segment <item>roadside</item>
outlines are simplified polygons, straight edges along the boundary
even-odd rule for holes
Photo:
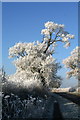
[[[58,94],[53,93],[53,95],[57,100],[60,106],[60,109],[62,114],[65,120],[66,119],[76,119],[80,120],[80,115],[79,110],[80,112],[80,107],[76,104],[71,101],[66,99],[61,96],[57,95]]]

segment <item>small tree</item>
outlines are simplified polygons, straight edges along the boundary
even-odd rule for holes
[[[44,87],[46,88],[51,86],[55,87],[59,87],[61,83],[61,79],[58,75],[57,77],[57,71],[60,67],[60,66],[53,57],[52,55],[54,54],[56,45],[57,42],[61,42],[64,43],[64,47],[66,47],[70,46],[70,44],[69,39],[73,39],[74,37],[75,36],[68,33],[68,32],[64,30],[64,25],[62,24],[57,24],[53,22],[49,22],[49,21],[44,24],[45,28],[45,29],[42,30],[41,33],[43,36],[43,41],[40,43],[39,41],[31,43],[18,43],[14,45],[14,46],[9,49],[9,57],[12,58],[16,58],[16,61],[15,59],[14,63],[16,67],[16,72],[15,74],[10,76],[10,81],[12,81],[19,86],[23,86],[32,89],[30,88],[41,87],[39,88]]]
[[[71,52],[71,56],[69,56],[69,57],[63,60],[63,63],[65,65],[65,67],[69,68],[70,71],[69,72],[67,72],[67,78],[74,77],[77,78],[79,81],[80,82],[80,47],[76,47],[75,49],[73,49],[73,51]],[[79,83],[80,84],[80,83]],[[80,86],[80,85],[79,86]]]
[[[5,71],[4,66],[0,69],[0,90],[1,92],[3,87],[5,83],[6,84],[8,77],[8,76]]]
[[[3,84],[6,80],[7,78],[7,77],[6,73],[4,69],[4,65],[0,70],[0,79]]]

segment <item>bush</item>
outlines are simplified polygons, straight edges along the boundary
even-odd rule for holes
[[[2,102],[2,116],[3,120],[13,119],[18,118],[16,119],[21,118],[19,119],[23,118],[21,119],[26,118],[26,119],[29,118],[37,118],[42,117],[46,103],[47,103],[47,100],[43,99],[39,97],[36,98],[31,96],[30,94],[27,99],[21,100],[18,96],[11,93],[10,95],[4,95],[3,93]]]
[[[8,93],[8,95],[12,93],[19,96],[21,99],[24,99],[28,97],[28,95],[32,95],[34,97],[40,97],[45,98],[45,95],[46,97],[49,96],[50,91],[48,89],[42,88],[43,89],[36,87],[32,90],[29,88],[28,89],[21,86],[18,86],[14,84],[9,82],[5,82],[3,85],[2,90],[6,96]]]

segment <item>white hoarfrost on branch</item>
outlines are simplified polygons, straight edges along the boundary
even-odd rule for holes
[[[53,22],[49,22],[45,23],[45,30],[44,28],[41,32],[42,35],[43,33],[43,41],[40,43],[39,41],[31,43],[18,43],[14,45],[14,46],[9,49],[9,57],[16,58],[14,62],[14,63],[16,67],[16,73],[13,75],[11,75],[9,81],[11,81],[15,83],[17,85],[23,86],[27,88],[41,87],[43,86],[48,87],[50,86],[55,87],[59,87],[61,83],[61,79],[58,75],[57,77],[57,71],[60,67],[60,66],[53,57],[52,55],[54,54],[55,48],[57,45],[55,44],[59,41],[64,43],[66,47],[70,46],[69,38],[70,39],[74,38],[74,35],[70,35],[68,32],[64,31],[64,25],[62,24],[57,24]]]
[[[72,53],[71,51],[71,56],[70,56],[67,58],[63,60],[63,65],[64,63],[65,67],[69,68],[70,70],[71,71],[67,72],[67,76],[68,78],[73,77],[79,78],[80,81],[80,47],[75,47],[77,48],[73,49]]]

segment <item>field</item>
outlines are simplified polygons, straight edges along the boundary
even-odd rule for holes
[[[77,95],[75,96],[80,96],[80,92],[71,92],[68,94]]]

